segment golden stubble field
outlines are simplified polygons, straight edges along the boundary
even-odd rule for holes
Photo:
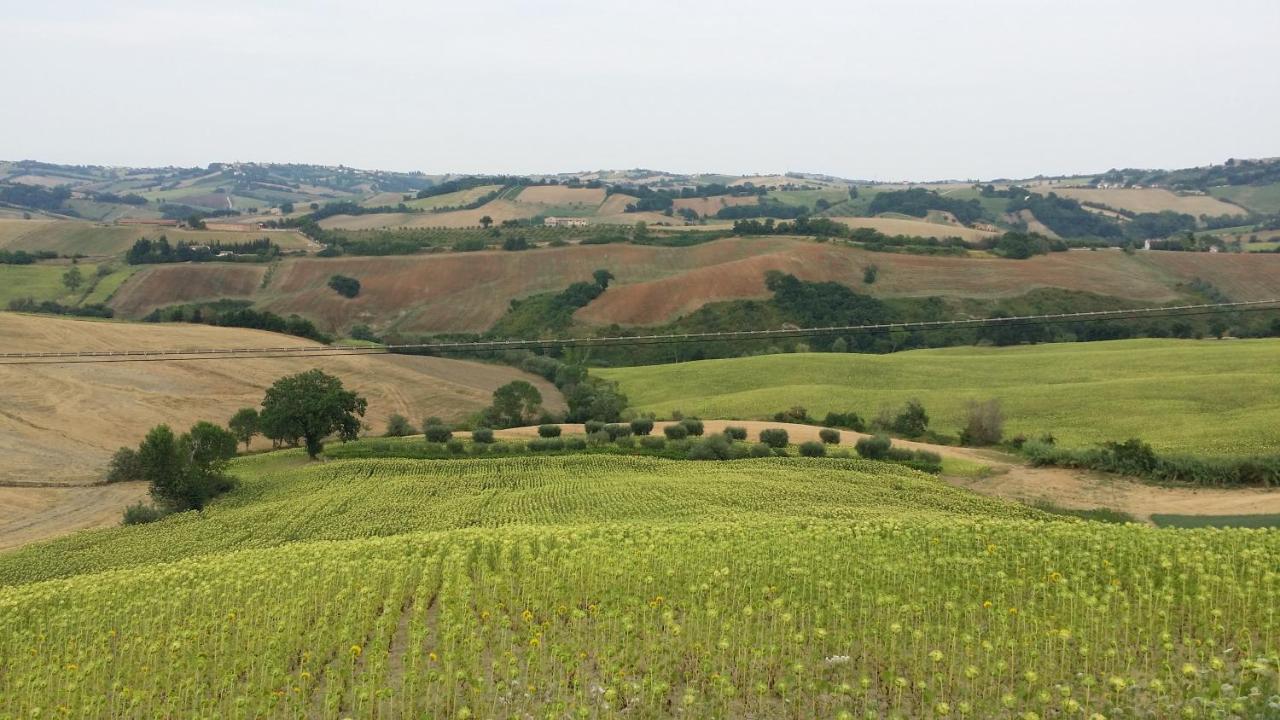
[[[416,424],[428,414],[458,420],[488,404],[494,389],[516,378],[535,383],[549,408],[563,408],[559,393],[548,382],[508,367],[442,358],[389,355],[258,359],[0,366],[0,483],[83,483],[98,480],[111,453],[120,446],[136,444],[151,426],[167,422],[181,432],[201,418],[223,424],[238,408],[258,405],[267,386],[281,376],[317,367],[341,377],[346,385],[368,398],[370,432],[381,433],[390,414],[400,412]],[[0,312],[0,333],[11,347],[32,351],[310,346],[310,341],[262,331],[177,324],[137,325],[114,322],[96,322]]]

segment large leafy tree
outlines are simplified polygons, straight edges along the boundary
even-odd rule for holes
[[[238,441],[244,443],[247,451],[251,441],[260,431],[260,420],[258,411],[250,406],[237,411],[228,422],[228,428]]]
[[[522,425],[531,420],[540,408],[542,401],[541,393],[531,384],[522,380],[516,380],[500,387],[493,394],[493,401],[491,409],[496,421],[507,427]]]
[[[314,369],[279,379],[267,390],[260,415],[260,426],[264,434],[273,438],[303,438],[309,456],[313,459],[323,450],[323,439],[336,433],[343,441],[355,439],[361,428],[361,419],[367,408],[367,400],[344,388],[341,380],[318,369]]]
[[[136,454],[137,469],[142,478],[149,482],[151,495],[160,503],[174,510],[202,509],[209,500],[232,487],[234,482],[225,472],[227,463],[236,453],[237,439],[228,431],[212,423],[201,421],[194,426],[185,434],[177,438],[167,425],[160,425],[153,428],[142,441]]]

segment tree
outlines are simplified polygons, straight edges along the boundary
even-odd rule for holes
[[[366,399],[344,388],[340,379],[329,375],[318,369],[280,378],[266,392],[260,416],[262,431],[268,436],[282,439],[304,438],[308,455],[313,459],[323,450],[323,439],[335,433],[344,441],[355,439],[361,428],[360,417],[364,416],[367,406]]]
[[[919,400],[914,399],[909,401],[899,414],[892,421],[892,431],[908,437],[917,437],[924,434],[929,423],[929,419],[924,407]]]
[[[137,451],[128,447],[121,447],[112,456],[105,479],[108,483],[129,481],[142,479],[142,468]]]
[[[488,229],[493,223],[493,219],[489,215],[485,215],[480,218],[479,222],[483,228]]]
[[[992,399],[985,402],[970,401],[967,406],[967,419],[966,426],[960,434],[960,442],[965,445],[992,445],[1000,442],[1003,436],[1003,426],[1004,420],[1000,400]]]
[[[260,418],[257,409],[246,407],[237,411],[228,422],[228,428],[237,441],[244,443],[246,452],[253,437],[260,433]]]
[[[492,409],[495,419],[509,426],[517,426],[525,424],[540,408],[543,399],[540,393],[532,384],[522,380],[515,380],[501,387],[493,392]]]
[[[83,284],[83,276],[78,266],[73,266],[62,275],[62,282],[70,292],[74,292]]]
[[[593,272],[593,278],[595,282],[602,290],[607,289],[609,282],[616,278],[611,272],[606,269],[598,269]]]
[[[294,213],[295,208],[294,203],[286,201],[279,206],[282,214],[286,215]]]
[[[339,294],[347,298],[354,298],[360,293],[361,285],[357,279],[339,274],[335,274],[329,278],[328,286],[334,290]]]
[[[139,475],[150,483],[150,492],[155,500],[171,510],[201,510],[209,500],[232,487],[235,481],[225,475],[226,462],[235,454],[237,440],[230,432],[210,422],[202,421],[191,428],[189,432],[178,439],[167,425],[156,426],[149,432],[140,445],[136,457]]]
[[[387,427],[384,435],[388,437],[402,437],[414,434],[414,428],[404,416],[399,414],[393,414],[388,418]]]
[[[503,249],[507,251],[522,251],[530,248],[528,241],[522,236],[507,237],[503,244]]]
[[[768,428],[760,431],[759,436],[760,442],[772,448],[785,448],[789,442],[789,435],[786,429],[778,428]]]

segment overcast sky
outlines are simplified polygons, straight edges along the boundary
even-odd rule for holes
[[[634,167],[741,174],[795,170],[871,179],[984,178],[1106,170],[1111,167],[1184,167],[1239,157],[1280,156],[1280,3],[1276,0],[789,0],[700,0],[625,2],[598,0],[360,2],[232,0],[202,3],[140,0],[41,2],[1,0],[0,74],[8,86],[0,106],[0,159],[119,165],[202,165],[215,161],[305,162],[432,172],[551,172]]]

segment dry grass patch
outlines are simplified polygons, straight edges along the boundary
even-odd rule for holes
[[[1242,208],[1208,195],[1179,195],[1165,189],[1157,188],[1132,189],[1128,188],[1099,189],[1085,188],[1057,188],[1050,189],[1059,195],[1083,202],[1093,202],[1137,213],[1152,213],[1168,210],[1198,217],[1203,214],[1213,216],[1247,214]]]

